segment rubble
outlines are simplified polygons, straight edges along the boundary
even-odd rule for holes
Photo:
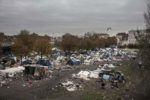
[[[74,57],[70,57],[70,58],[67,62],[67,64],[72,65],[80,65],[81,63],[82,62],[78,59]]]
[[[91,71],[88,70],[84,71],[81,70],[79,73],[75,74],[72,74],[73,79],[74,78],[78,78],[86,80],[90,80],[92,78],[99,78],[99,73],[109,68],[110,69],[112,69],[116,67],[112,64],[105,64],[102,66],[98,66],[100,67],[95,70]]]
[[[17,58],[14,59],[16,65],[10,66],[9,62],[6,62],[5,64],[5,59],[0,61],[0,76],[11,78],[12,78],[17,76],[15,75],[20,73],[24,75],[20,76],[20,77],[24,77],[28,79],[39,79],[46,78],[45,75],[49,77],[51,76],[52,78],[51,74],[55,71],[61,72],[66,71],[71,71],[78,68],[80,69],[79,72],[75,74],[71,74],[73,75],[71,77],[79,79],[84,79],[82,80],[88,81],[92,79],[98,79],[107,80],[111,80],[112,76],[115,80],[122,81],[123,79],[123,74],[119,72],[109,72],[109,74],[106,74],[105,71],[111,70],[116,68],[117,66],[112,63],[114,61],[122,61],[125,59],[129,59],[137,56],[136,55],[135,53],[131,53],[117,48],[102,48],[95,50],[97,51],[87,50],[86,53],[72,52],[71,53],[60,51],[62,50],[58,50],[55,48],[53,48],[54,53],[51,55],[49,55],[49,58],[45,56],[42,57],[42,60],[40,55],[38,55],[31,57],[22,57],[24,58],[19,61],[21,62],[16,62],[17,60],[16,61]],[[78,85],[80,88],[80,85],[76,84],[72,81],[68,81],[61,84],[69,91],[73,91],[77,90]],[[81,65],[87,66],[90,65],[94,65],[97,61],[98,63],[96,64],[100,66],[95,70],[87,70],[89,69],[84,70],[82,69],[81,71],[80,66]],[[5,78],[3,79],[0,77],[1,85],[3,85],[7,82]]]
[[[70,92],[75,91],[79,89],[83,87],[82,86],[73,82],[74,81],[68,81],[61,83],[64,88],[66,88],[67,91],[72,91]]]
[[[115,82],[117,81],[118,82],[124,82],[124,74],[123,73],[119,71],[108,70],[104,70],[99,73],[99,77],[103,82],[103,80]]]
[[[10,77],[14,77],[17,73],[21,73],[26,69],[24,67],[20,66],[12,68],[8,68],[4,70],[0,70],[0,73],[4,75],[5,76]]]
[[[90,73],[89,71],[81,71],[77,74],[73,74],[72,77],[76,78],[80,78],[86,80],[90,80],[88,77]]]

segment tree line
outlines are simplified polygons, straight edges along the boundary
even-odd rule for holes
[[[78,36],[67,33],[66,34],[62,36],[62,40],[57,41],[54,41],[54,45],[51,44],[51,37],[47,36],[48,35],[42,36],[41,36],[35,33],[31,33],[27,30],[21,30],[19,34],[13,36],[8,36],[4,34],[5,33],[0,33],[2,39],[1,39],[0,43],[5,42],[5,40],[8,40],[8,37],[11,39],[8,41],[12,41],[14,43],[12,46],[12,52],[17,56],[21,56],[19,57],[26,56],[27,56],[31,54],[31,53],[35,53],[35,52],[42,57],[44,55],[48,55],[51,53],[52,47],[57,47],[63,50],[64,51],[68,51],[85,50],[89,50],[97,48],[102,48],[112,46],[117,44],[117,40],[116,37],[112,37],[102,38],[98,35],[100,34],[86,34],[82,37],[78,37]]]
[[[51,53],[51,49],[52,47],[50,43],[50,37],[46,35],[45,36],[41,36],[35,33],[31,33],[27,30],[21,30],[19,34],[18,35],[10,36],[9,35],[10,40],[9,41],[7,37],[9,37],[3,33],[0,34],[2,37],[0,38],[2,38],[0,42],[0,44],[7,42],[12,42],[13,44],[11,48],[12,49],[12,53],[19,57],[28,56],[32,54],[30,53],[34,53],[36,52],[39,56],[40,54],[42,58],[43,55],[47,55]]]
[[[86,34],[82,37],[77,37],[79,36],[72,35],[68,33],[64,35],[63,34],[62,40],[59,44],[57,41],[57,45],[60,46],[61,49],[65,51],[69,51],[82,50],[89,50],[97,48],[100,48],[109,47],[117,44],[117,40],[116,37],[111,37],[105,38],[99,37],[99,34]]]

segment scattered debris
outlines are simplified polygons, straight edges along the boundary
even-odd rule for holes
[[[0,73],[6,77],[13,77],[18,73],[22,73],[23,72],[25,68],[21,66],[17,66],[19,67],[8,68],[4,70],[0,70]]]
[[[104,80],[109,81],[113,81],[124,82],[124,74],[119,71],[108,70],[104,70],[100,72],[99,75],[100,79],[103,81]]]
[[[90,73],[89,71],[81,71],[77,74],[73,74],[72,77],[76,78],[80,78],[86,80],[90,80],[88,77]]]
[[[96,69],[97,70],[89,71],[81,71],[77,74],[72,74],[72,77],[76,78],[80,78],[86,80],[90,80],[90,78],[99,78],[99,73],[100,73],[105,70],[109,68],[110,69],[112,69],[116,67],[112,64],[104,64],[103,66],[99,66],[101,67]]]
[[[78,67],[80,65],[93,65],[97,64],[97,65],[102,62],[102,65],[98,65],[100,66],[95,70],[79,70],[79,72],[75,74],[72,74],[72,77],[82,79],[87,81],[93,79],[98,79],[108,81],[112,81],[112,79],[114,83],[119,82],[123,82],[124,78],[124,76],[121,72],[115,71],[117,72],[113,72],[112,69],[114,69],[118,66],[110,62],[117,61],[121,61],[125,59],[129,59],[137,56],[135,55],[137,54],[133,54],[126,51],[121,50],[117,48],[102,48],[98,49],[95,51],[90,50],[77,52],[64,52],[55,48],[53,48],[53,54],[48,56],[50,57],[49,58],[45,56],[42,57],[42,60],[40,55],[36,55],[31,57],[22,57],[21,61],[17,60],[20,58],[12,57],[14,58],[9,57],[1,58],[0,63],[0,76],[5,77],[3,78],[0,77],[1,86],[4,86],[7,82],[6,78],[17,78],[17,76],[19,76],[25,78],[25,81],[34,80],[46,79],[48,77],[49,78],[53,77],[52,74],[55,71],[61,72],[66,71],[71,71]],[[74,84],[73,81],[68,81],[61,84],[69,91],[73,91],[77,90],[80,86],[79,84]],[[23,87],[27,86],[27,84],[22,84]],[[139,67],[141,67],[141,62],[139,62]],[[11,64],[9,64],[9,61],[11,61]],[[76,65],[74,66],[69,66],[71,65]],[[10,59],[5,59],[8,58]]]
[[[78,90],[82,88],[82,86],[78,84],[76,84],[72,81],[68,81],[61,83],[63,87],[67,89],[67,91],[74,91]]]

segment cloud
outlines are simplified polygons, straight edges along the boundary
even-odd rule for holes
[[[138,27],[142,27],[144,26],[144,22],[143,13],[145,9],[146,2],[142,0],[0,0],[0,30],[9,34],[14,34],[18,33],[21,29],[26,29],[39,33],[50,33],[57,32],[62,33],[69,32],[79,34],[89,31],[105,32],[105,30],[108,26],[112,27],[112,33],[115,33],[121,31],[126,31],[130,29]]]

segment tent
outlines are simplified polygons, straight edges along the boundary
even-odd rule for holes
[[[80,65],[81,63],[82,62],[78,59],[72,57],[68,60],[67,64],[72,65]]]
[[[42,59],[40,59],[35,63],[43,66],[49,66],[50,68],[51,64],[49,60]]]
[[[27,77],[28,79],[30,75],[33,76],[35,77],[31,77],[35,79],[40,79],[45,76],[46,76],[46,72],[48,67],[37,65],[35,65],[31,64],[33,65],[28,65],[24,66],[25,68],[24,73]]]
[[[22,62],[21,61],[21,65],[33,64],[32,63],[32,61],[30,60],[26,60]]]

